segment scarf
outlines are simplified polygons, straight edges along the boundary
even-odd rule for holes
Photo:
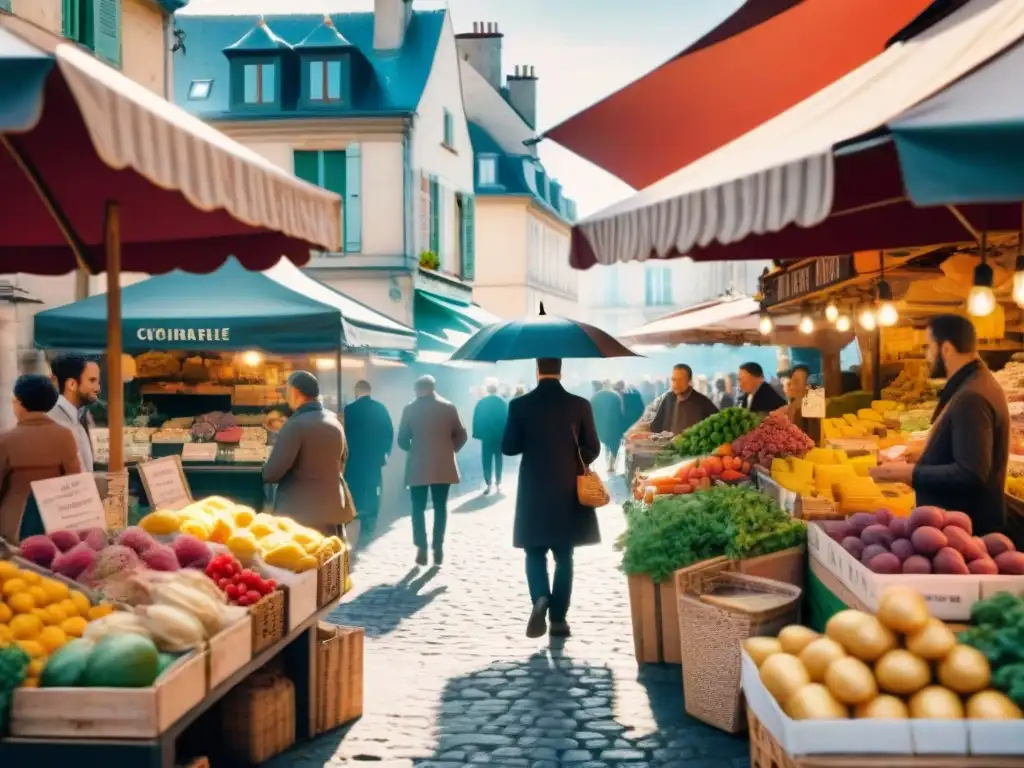
[[[947,380],[946,384],[940,394],[939,400],[932,416],[932,424],[935,424],[948,403],[960,388],[966,383],[967,379],[982,368],[983,364],[981,360],[975,360],[966,364]]]

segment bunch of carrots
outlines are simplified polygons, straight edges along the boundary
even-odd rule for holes
[[[750,464],[730,455],[713,455],[681,464],[670,472],[664,470],[637,483],[634,489],[634,499],[650,502],[658,495],[682,495],[709,488],[715,480],[731,483],[747,480],[751,469]]]

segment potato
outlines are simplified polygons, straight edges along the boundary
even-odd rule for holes
[[[844,640],[840,640],[849,654],[867,662],[873,662],[888,651],[898,646],[896,635],[874,616],[869,616],[852,627]]]
[[[947,537],[948,545],[966,557],[974,542],[972,536],[958,526],[948,525],[942,529],[942,533]]]
[[[1014,720],[1024,718],[1024,714],[1018,706],[1003,693],[992,690],[985,690],[973,695],[966,703],[966,716],[970,719],[995,720]]]
[[[886,552],[875,556],[865,564],[872,572],[882,574],[897,574],[902,572],[902,565],[899,558],[890,552]]]
[[[911,535],[911,540],[918,553],[927,556],[931,556],[937,553],[943,548],[948,546],[948,540],[939,528],[930,526],[922,526],[914,529]]]
[[[865,546],[864,542],[859,538],[855,536],[848,536],[841,541],[842,547],[855,558],[859,560],[861,559]]]
[[[929,621],[930,617],[926,601],[919,591],[907,587],[893,586],[888,588],[882,593],[876,614],[877,618],[886,626],[893,631],[903,633],[915,633],[925,628]]]
[[[933,559],[933,567],[936,574],[968,575],[970,573],[963,555],[951,547],[944,547],[937,553]]]
[[[909,518],[908,528],[911,533],[921,527],[929,527],[940,529],[944,526],[945,518],[945,512],[941,508],[930,506],[924,506],[913,509]]]
[[[743,647],[757,667],[760,667],[763,663],[770,655],[783,652],[781,644],[777,638],[763,637],[751,637],[743,641]]]
[[[844,719],[850,717],[847,708],[838,702],[826,686],[816,683],[811,683],[799,689],[788,698],[785,707],[785,712],[791,719],[798,720],[821,719],[827,720]]]
[[[879,687],[890,693],[900,695],[910,695],[925,687],[931,680],[931,670],[927,662],[906,650],[894,649],[883,655],[875,664],[874,671]]]
[[[999,533],[991,533],[982,537],[985,546],[989,556],[995,558],[1005,552],[1010,552],[1015,551],[1015,547],[1012,541],[1006,535]]]
[[[996,575],[1000,572],[998,566],[994,560],[986,555],[981,557],[976,558],[968,562],[968,568],[970,573],[976,575]]]
[[[801,661],[795,656],[783,653],[778,653],[767,656],[759,671],[759,676],[766,689],[771,693],[780,704],[785,704],[786,700],[800,688],[811,682],[809,674]]]
[[[1005,551],[994,558],[1000,574],[1013,575],[1024,575],[1024,553],[1013,551]]]
[[[878,689],[875,677],[870,667],[862,661],[850,656],[834,661],[826,670],[824,682],[830,692],[841,703],[849,705],[856,705],[869,701],[878,695]]]
[[[939,619],[930,618],[924,628],[917,632],[906,636],[905,641],[906,649],[911,653],[927,661],[937,661],[945,658],[956,644],[956,638],[949,626]]]
[[[869,526],[878,523],[874,514],[862,512],[858,512],[851,516],[847,521],[855,530],[858,535]]]
[[[970,536],[973,532],[973,526],[971,518],[966,513],[959,511],[946,511],[944,517],[944,528],[951,526],[960,528]]]
[[[801,625],[790,625],[785,627],[779,632],[778,639],[784,653],[786,653],[798,656],[807,645],[821,637],[818,633],[808,628]]]
[[[830,637],[823,637],[809,643],[798,656],[804,664],[813,682],[823,681],[826,670],[832,662],[847,655],[843,646]]]
[[[898,557],[901,563],[917,553],[911,541],[906,538],[897,538],[892,543],[890,547],[892,554]]]
[[[891,532],[887,526],[879,524],[874,524],[864,529],[861,534],[861,539],[866,545],[879,544],[884,546],[888,549],[894,538]]]
[[[860,558],[861,562],[867,564],[872,559],[881,554],[888,554],[889,552],[888,548],[880,544],[872,544],[865,547]]]
[[[868,702],[857,706],[854,712],[854,717],[858,719],[905,719],[909,718],[909,712],[905,703],[897,697],[883,694]]]
[[[916,574],[920,575],[927,574],[931,574],[933,571],[931,562],[926,557],[919,555],[912,555],[903,562],[901,570],[903,574]]]
[[[937,666],[937,676],[940,683],[950,690],[960,694],[970,694],[986,689],[991,681],[991,671],[989,663],[985,656],[973,647],[957,644]]]
[[[895,538],[909,538],[910,534],[909,527],[909,522],[908,518],[902,517],[895,517],[890,521],[888,526],[894,537]]]
[[[909,704],[910,715],[912,719],[960,720],[964,718],[964,708],[961,699],[953,692],[941,686],[928,686],[917,693],[910,699]]]
[[[829,537],[838,542],[842,542],[844,538],[856,534],[855,528],[845,520],[823,521],[822,526],[823,530]]]

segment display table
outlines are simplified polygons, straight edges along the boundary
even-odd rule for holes
[[[262,464],[236,464],[209,462],[188,462],[183,464],[183,469],[194,499],[214,495],[226,497],[259,511],[265,508],[268,501],[262,477]],[[149,511],[149,502],[139,475],[137,464],[129,464],[127,468],[129,473],[129,494],[139,499],[140,515]],[[105,465],[97,465],[96,473],[106,472]]]
[[[296,716],[296,740],[303,741],[313,737],[316,686],[313,675],[316,652],[318,622],[333,610],[339,601],[333,601],[310,616],[279,642],[255,656],[243,667],[207,694],[201,703],[190,711],[155,740],[137,740],[10,738],[0,741],[0,766],[42,766],[73,765],[77,768],[104,768],[114,765],[136,768],[176,768],[176,744],[184,732],[239,683],[279,654],[283,654],[286,670],[295,688]]]

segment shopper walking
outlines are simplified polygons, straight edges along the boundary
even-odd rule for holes
[[[506,456],[522,455],[514,524],[513,546],[525,550],[527,583],[533,608],[526,627],[527,637],[541,637],[546,630],[549,616],[551,636],[568,636],[570,632],[567,616],[572,596],[574,547],[600,543],[600,533],[595,510],[579,503],[576,478],[600,455],[600,443],[591,406],[585,399],[568,393],[560,383],[561,359],[542,359],[537,361],[537,388],[511,403],[502,449]],[[548,552],[553,555],[555,566],[553,582],[549,577]]]
[[[80,463],[83,471],[92,472],[94,468],[94,459],[89,430],[90,423],[86,408],[97,401],[100,391],[100,369],[98,363],[83,356],[70,354],[58,356],[50,366],[59,396],[49,415],[55,421],[71,431],[75,439]]]
[[[488,381],[486,385],[486,395],[475,405],[472,422],[472,437],[480,442],[485,484],[484,495],[489,495],[492,490],[492,477],[495,484],[497,492],[501,492],[503,462],[501,443],[508,415],[509,404],[497,394],[498,388],[497,383]]]
[[[435,566],[443,563],[443,549],[447,518],[447,502],[451,485],[459,483],[460,477],[455,455],[467,442],[468,436],[455,405],[436,394],[434,377],[428,375],[418,379],[414,385],[416,398],[404,407],[398,432],[398,446],[408,453],[405,479],[411,495],[413,534],[417,565],[426,565],[428,545],[425,516],[428,494],[433,504],[433,533],[431,541]]]
[[[351,491],[361,524],[360,531],[361,545],[372,541],[379,516],[383,483],[383,469],[387,463],[394,446],[394,426],[386,406],[372,398],[372,388],[369,382],[360,379],[354,387],[355,400],[344,408],[344,427],[349,446],[349,455],[344,474],[345,479]]]
[[[631,428],[642,418],[646,407],[640,392],[635,386],[627,386],[624,381],[618,381],[615,386],[615,391],[620,394],[623,402],[623,434],[628,433]]]
[[[621,396],[613,390],[610,381],[594,382],[595,391],[590,401],[599,439],[605,450],[608,473],[614,473],[620,444],[625,430],[623,426],[624,418],[624,405]]]

